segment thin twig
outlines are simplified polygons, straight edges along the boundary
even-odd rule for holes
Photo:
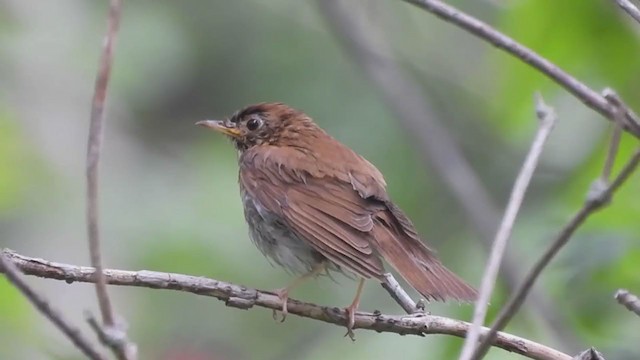
[[[634,313],[640,317],[640,298],[637,296],[624,289],[619,289],[614,296],[618,303],[624,306],[630,311]]]
[[[419,312],[420,310],[417,305],[395,279],[392,274],[386,273],[384,276],[384,280],[381,285],[401,307],[409,314],[413,314]]]
[[[89,340],[84,337],[80,330],[69,323],[57,310],[53,309],[47,300],[37,293],[23,280],[19,274],[20,270],[16,268],[11,257],[7,257],[3,251],[0,255],[0,272],[4,272],[5,276],[33,305],[37,309],[57,327],[62,333],[66,335],[77,348],[85,355],[89,358],[95,360],[106,360],[94,347]]]
[[[618,152],[621,136],[622,128],[618,125],[614,125],[612,132],[611,139],[609,143],[609,147],[606,158],[601,177],[601,181],[607,182],[609,181],[615,160]]]
[[[354,3],[347,0],[318,0],[317,5],[339,41],[358,67],[362,69],[400,124],[404,126],[420,152],[434,169],[433,173],[440,177],[445,188],[452,195],[463,211],[472,229],[478,233],[477,238],[482,246],[489,252],[492,247],[496,228],[501,216],[498,206],[450,132],[420,84],[403,69],[390,46],[384,29],[379,26],[382,22],[371,14],[363,14],[361,10],[353,8]],[[535,290],[530,296],[530,311],[535,319],[542,321],[546,331],[567,348],[576,350],[582,347],[565,325],[563,317],[546,294]],[[500,274],[508,291],[513,293],[524,276],[520,256],[511,249],[506,249]]]
[[[602,93],[603,97],[616,109],[615,121],[613,125],[613,130],[610,142],[609,143],[609,147],[602,174],[601,179],[604,183],[608,183],[616,158],[621,138],[622,130],[625,120],[625,109],[627,108],[615,91],[607,87]]]
[[[534,173],[546,142],[557,119],[555,111],[544,103],[539,93],[536,97],[536,112],[539,122],[538,129],[522,167],[516,179],[501,223],[496,234],[493,247],[483,276],[478,298],[476,302],[473,320],[473,326],[465,341],[460,359],[468,360],[474,352],[479,336],[479,330],[485,319],[490,297],[493,290],[502,259],[505,250],[520,208],[532,177]]]
[[[551,243],[539,260],[537,260],[525,279],[523,283],[511,297],[508,302],[501,310],[496,320],[491,326],[491,330],[484,338],[471,359],[478,360],[482,358],[488,349],[492,341],[495,334],[500,330],[502,330],[519,309],[526,298],[528,293],[539,276],[544,269],[557,254],[560,250],[569,240],[574,233],[592,213],[609,203],[609,200],[614,192],[630,177],[637,167],[640,162],[640,148],[632,156],[612,183],[602,190],[598,196],[589,196],[583,206],[565,226]]]
[[[104,112],[107,89],[113,61],[113,49],[120,23],[122,8],[122,0],[111,0],[109,8],[108,29],[104,40],[103,47],[96,79],[91,111],[86,164],[87,192],[86,196],[87,206],[86,212],[89,249],[91,263],[97,270],[95,274],[96,293],[105,331],[114,332],[118,327],[115,320],[106,285],[106,281],[102,271],[103,266],[101,257],[100,242],[98,195],[99,191],[99,165],[103,134]],[[104,343],[111,347],[118,359],[127,360],[135,358],[135,347],[124,342],[114,342]]]
[[[616,109],[602,96],[545,58],[487,24],[457,9],[438,0],[403,0],[431,13],[446,21],[451,23],[507,52],[540,71],[572,94],[590,108],[598,112],[610,121],[615,122]],[[640,121],[637,116],[628,110],[625,114],[626,121],[623,129],[640,140]]]
[[[273,293],[249,288],[234,284],[207,278],[180,274],[149,271],[130,271],[110,269],[104,269],[104,274],[108,284],[180,291],[205,296],[213,297],[225,302],[226,306],[244,309],[248,309],[254,306],[278,310],[282,309],[282,303],[279,297]],[[425,314],[392,316],[378,313],[369,313],[357,312],[355,320],[355,328],[406,335],[418,335],[441,334],[459,337],[464,337],[472,324],[458,320]],[[52,279],[62,280],[68,283],[77,282],[95,283],[95,268],[51,262],[46,260],[24,256],[6,249],[1,252],[26,274]],[[519,354],[531,359],[544,360],[571,360],[571,356],[538,343],[506,333],[500,332],[493,341],[494,346]],[[347,322],[343,308],[322,306],[288,299],[288,313],[341,326]],[[483,328],[483,334],[489,329]]]
[[[640,9],[634,5],[631,1],[627,0],[615,0],[620,7],[637,22],[640,23]]]

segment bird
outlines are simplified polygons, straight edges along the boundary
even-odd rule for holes
[[[355,314],[358,308],[365,280],[370,279],[382,282],[385,274],[385,262],[391,265],[425,300],[471,302],[477,298],[476,290],[444,266],[434,251],[424,243],[410,219],[389,197],[383,175],[374,165],[320,128],[307,114],[282,103],[266,102],[246,106],[224,120],[203,120],[195,124],[222,133],[231,140],[238,153],[240,195],[251,240],[265,256],[298,277],[286,286],[273,292],[282,300],[282,322],[287,314],[287,302],[290,292],[306,280],[334,272],[341,273],[359,280],[353,302],[345,308],[347,335],[354,339]]]

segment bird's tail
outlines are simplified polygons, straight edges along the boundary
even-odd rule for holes
[[[382,213],[377,217],[372,236],[375,240],[375,248],[396,270],[404,279],[428,301],[433,300],[439,301],[454,300],[465,302],[473,302],[477,297],[477,291],[467,284],[455,274],[446,268],[436,257],[433,251],[428,248],[419,238],[409,219],[398,209],[394,207],[391,211]]]

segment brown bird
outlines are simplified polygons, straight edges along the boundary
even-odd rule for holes
[[[283,320],[287,313],[287,300],[290,291],[306,279],[331,271],[337,271],[360,278],[354,301],[345,309],[348,318],[347,333],[352,339],[355,315],[365,279],[382,281],[385,271],[383,259],[392,265],[405,280],[427,300],[444,300],[474,301],[477,292],[444,266],[436,257],[434,252],[422,242],[412,222],[388,197],[384,178],[376,167],[318,127],[309,116],[282,103],[262,103],[245,107],[226,120],[207,120],[196,123],[222,133],[230,137],[239,153],[239,186],[251,239],[264,255],[291,272],[300,275],[290,285],[276,291],[283,303],[282,310]]]

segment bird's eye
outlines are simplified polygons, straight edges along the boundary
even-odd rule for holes
[[[253,131],[260,127],[262,124],[262,120],[258,118],[250,118],[252,119],[248,120],[246,126],[248,130]]]

